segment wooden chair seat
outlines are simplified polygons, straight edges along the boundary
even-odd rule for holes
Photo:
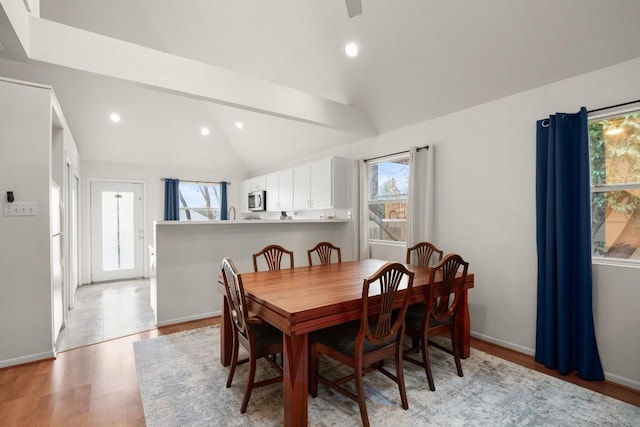
[[[273,347],[277,347],[281,351],[283,335],[281,331],[269,324],[259,319],[260,323],[252,324],[248,322],[249,326],[252,330],[255,339],[254,343],[255,347],[254,355],[258,358],[273,354]],[[255,316],[253,319],[257,319]]]
[[[348,323],[328,328],[312,333],[310,339],[314,342],[330,347],[339,352],[347,356],[354,357],[356,348],[356,339],[360,329],[361,321],[353,321]],[[395,342],[395,336],[379,343],[373,343],[366,339],[363,344],[363,352],[368,353],[385,347]]]

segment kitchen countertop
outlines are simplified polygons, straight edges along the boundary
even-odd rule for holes
[[[275,224],[279,223],[283,224],[300,223],[345,223],[350,221],[350,219],[294,219],[290,220],[226,220],[204,221],[154,221],[154,224],[159,225],[184,226],[195,225],[220,225],[222,226],[246,224]]]

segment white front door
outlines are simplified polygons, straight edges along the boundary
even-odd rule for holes
[[[91,181],[91,237],[92,257],[92,282],[99,282],[144,277],[144,225],[143,218],[144,204],[143,183],[137,183],[99,181]]]

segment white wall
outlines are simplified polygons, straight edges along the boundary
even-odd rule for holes
[[[533,355],[535,343],[537,267],[535,211],[535,121],[558,111],[577,112],[582,105],[592,109],[640,99],[640,58],[602,70],[579,76],[462,111],[383,134],[375,138],[363,140],[330,154],[365,158],[428,144],[435,147],[435,234],[434,243],[446,251],[457,252],[470,262],[476,286],[469,294],[472,333],[476,336]],[[594,305],[596,333],[606,377],[614,381],[640,389],[640,312],[631,305],[640,301],[640,268],[594,265]]]
[[[0,204],[4,209],[7,191],[13,191],[16,202],[37,202],[37,216],[12,217],[0,216],[0,300],[0,367],[52,356],[50,233],[49,211],[51,138],[51,117],[50,89],[7,82],[0,80]]]
[[[247,172],[243,166],[230,164],[227,170],[206,170],[167,165],[168,166],[157,166],[115,163],[84,160],[82,164],[83,177],[81,185],[82,202],[81,213],[83,220],[81,251],[85,254],[82,261],[82,284],[90,283],[91,261],[89,183],[92,179],[119,180],[131,180],[145,183],[146,201],[145,227],[146,231],[146,245],[154,245],[153,229],[153,221],[163,220],[164,206],[164,183],[161,178],[166,177],[190,180],[213,181],[220,181],[225,180],[232,183],[228,188],[228,207],[234,206],[239,213],[239,185],[241,180],[247,177]],[[147,255],[145,250],[145,268],[148,263]],[[149,272],[145,269],[146,276]]]
[[[342,248],[342,260],[347,261],[354,259],[355,252],[350,231],[351,223],[335,221],[309,222],[293,220],[268,222],[254,221],[235,221],[188,223],[165,222],[156,224],[157,242],[156,248],[157,264],[156,276],[157,292],[157,325],[172,324],[221,314],[222,294],[217,291],[217,279],[220,274],[220,264],[223,257],[231,257],[240,272],[253,271],[252,255],[268,245],[276,243],[294,252],[294,266],[308,266],[307,251],[321,241],[328,241]],[[258,268],[265,269],[260,263]]]

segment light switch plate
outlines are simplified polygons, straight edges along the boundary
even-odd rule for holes
[[[4,216],[37,216],[37,202],[15,202],[13,203],[5,203],[4,208]]]

